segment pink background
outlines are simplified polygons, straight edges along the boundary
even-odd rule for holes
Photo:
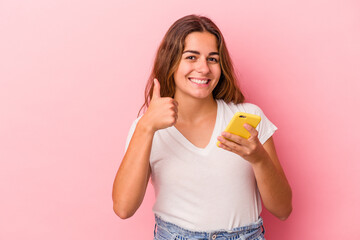
[[[151,208],[155,198],[150,184],[143,204],[133,217],[124,221],[113,213],[111,195],[113,179],[123,155],[127,132],[143,101],[143,90],[152,65],[156,49],[168,27],[177,19],[190,13],[203,14],[213,19],[223,32],[241,80],[241,85],[249,101],[259,105],[280,130],[274,136],[280,159],[293,189],[293,213],[287,221],[281,222],[267,212],[263,212],[268,239],[287,240],[360,238],[357,224],[360,211],[359,164],[360,149],[357,145],[356,138],[360,132],[359,122],[360,96],[360,2],[356,0],[274,1],[227,1],[225,6],[219,1],[116,1],[84,0],[68,1],[38,0],[26,1],[0,0],[0,185],[0,239],[88,239],[152,239],[154,221]]]

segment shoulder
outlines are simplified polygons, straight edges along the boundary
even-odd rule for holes
[[[258,136],[261,143],[264,144],[273,134],[277,129],[277,128],[266,116],[260,107],[254,104],[250,103],[241,103],[237,104],[230,102],[231,103],[226,103],[222,100],[218,100],[219,106],[223,108],[224,115],[227,120],[226,122],[230,120],[233,115],[237,112],[243,112],[252,114],[257,115],[261,117],[261,120],[259,124],[256,129],[257,129],[259,134]]]
[[[240,103],[236,104],[232,102],[226,103],[225,101],[221,100],[217,100],[221,106],[235,113],[236,112],[244,112],[258,115],[262,115],[263,113],[263,112],[260,107],[252,103],[247,103],[249,102],[244,103]]]
[[[143,114],[139,116],[134,120],[133,121],[131,125],[131,128],[135,128],[140,119],[142,118]]]
[[[130,128],[128,134],[128,139],[130,142],[130,139],[132,136],[134,132],[137,125],[137,124],[141,118],[142,116],[142,115],[138,117],[134,120],[133,121],[130,126]]]

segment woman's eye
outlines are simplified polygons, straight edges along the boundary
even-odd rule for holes
[[[217,63],[218,61],[218,59],[216,58],[209,58],[207,59],[211,62]]]
[[[193,60],[197,59],[194,57],[196,56],[189,56],[187,57],[186,58],[186,59]]]

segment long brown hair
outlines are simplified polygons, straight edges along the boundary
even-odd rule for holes
[[[142,109],[146,110],[149,105],[152,95],[154,84],[154,78],[158,79],[161,87],[160,90],[161,97],[174,97],[175,91],[175,82],[173,76],[179,65],[184,48],[186,36],[193,32],[204,32],[206,31],[214,35],[217,39],[221,70],[221,75],[217,85],[212,92],[214,99],[222,99],[226,102],[241,103],[245,100],[244,96],[237,85],[236,77],[234,72],[233,65],[222,34],[218,27],[207,17],[195,15],[189,15],[177,20],[169,29],[165,35],[158,49],[155,59],[153,68],[145,89],[145,101],[141,108],[140,107],[139,116]]]

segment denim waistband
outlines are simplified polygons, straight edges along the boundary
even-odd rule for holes
[[[181,227],[169,222],[165,221],[159,216],[155,214],[155,223],[154,236],[161,235],[159,238],[153,238],[156,239],[179,240],[202,239],[207,239],[211,240],[220,239],[232,240],[239,239],[253,240],[254,239],[266,239],[262,236],[265,232],[263,225],[263,221],[261,217],[255,222],[251,224],[245,226],[234,228],[230,230],[223,230],[223,229],[211,231],[192,231]],[[257,238],[261,235],[261,238]]]

